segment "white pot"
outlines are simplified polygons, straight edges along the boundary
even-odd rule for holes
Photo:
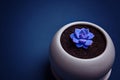
[[[76,21],[78,22],[73,22],[66,25],[61,28],[55,35],[52,41],[50,48],[51,51],[50,56],[51,68],[54,75],[58,80],[84,80],[82,79],[89,80],[107,80],[109,77],[111,72],[111,68],[113,64],[115,56],[115,50],[114,45],[110,37],[106,31],[104,30],[99,26],[95,24],[89,22],[81,21]],[[60,40],[61,35],[65,29],[66,29],[71,26],[76,25],[78,24],[85,24],[90,25],[96,28],[101,31],[104,35],[106,40],[106,47],[103,53],[96,57],[88,59],[77,58],[73,56],[72,56],[65,51],[62,47]]]

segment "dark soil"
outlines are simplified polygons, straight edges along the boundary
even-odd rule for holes
[[[73,25],[75,26],[71,26],[68,28],[62,33],[60,41],[61,41],[61,44],[64,50],[69,54],[75,57],[80,58],[87,59],[96,57],[103,53],[104,49],[105,51],[106,45],[106,41],[105,36],[101,33],[102,32],[97,29],[89,25]],[[88,49],[81,48],[77,48],[75,44],[73,43],[71,37],[70,39],[70,34],[74,32],[75,28],[84,28],[82,27],[87,28],[89,28],[90,32],[92,32],[95,36],[93,39],[93,44],[92,45],[88,47]]]

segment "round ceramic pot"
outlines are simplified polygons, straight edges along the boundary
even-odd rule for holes
[[[112,68],[111,70],[114,61],[115,55],[115,50],[114,45],[110,37],[106,31],[99,26],[95,24],[89,22],[81,21],[76,21],[78,22],[73,22],[66,25],[61,28],[55,35],[52,41],[50,48],[51,53],[50,54],[50,58],[51,68],[53,73],[57,80],[107,80],[109,78]],[[75,57],[67,53],[63,48],[60,41],[61,35],[64,31],[65,30],[69,27],[74,25],[78,25],[76,24],[82,24],[82,25],[86,24],[91,26],[97,29],[102,32],[105,37],[106,41],[106,47],[103,53],[96,57],[88,59],[84,59]]]

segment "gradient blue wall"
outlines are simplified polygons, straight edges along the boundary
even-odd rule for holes
[[[48,80],[48,78],[51,78],[51,74],[49,68],[49,46],[53,36],[57,30],[63,26],[64,25],[71,22],[80,20],[85,21],[89,21],[99,25],[107,31],[110,35],[113,40],[114,43],[116,48],[116,58],[112,73],[110,79],[111,80],[119,80],[120,78],[119,76],[120,72],[120,62],[119,64],[120,58],[119,50],[120,46],[120,39],[118,36],[120,33],[120,27],[119,25],[120,21],[120,17],[119,2],[116,0],[86,0],[58,0],[60,1],[54,0],[27,0],[20,0],[16,1],[4,0],[0,2],[0,32],[1,36],[0,47],[1,45],[0,52],[0,80]]]

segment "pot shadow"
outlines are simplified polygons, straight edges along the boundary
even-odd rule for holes
[[[56,80],[52,73],[50,66],[50,63],[49,60],[45,66],[44,73],[43,71],[44,75],[43,73],[44,80]]]

